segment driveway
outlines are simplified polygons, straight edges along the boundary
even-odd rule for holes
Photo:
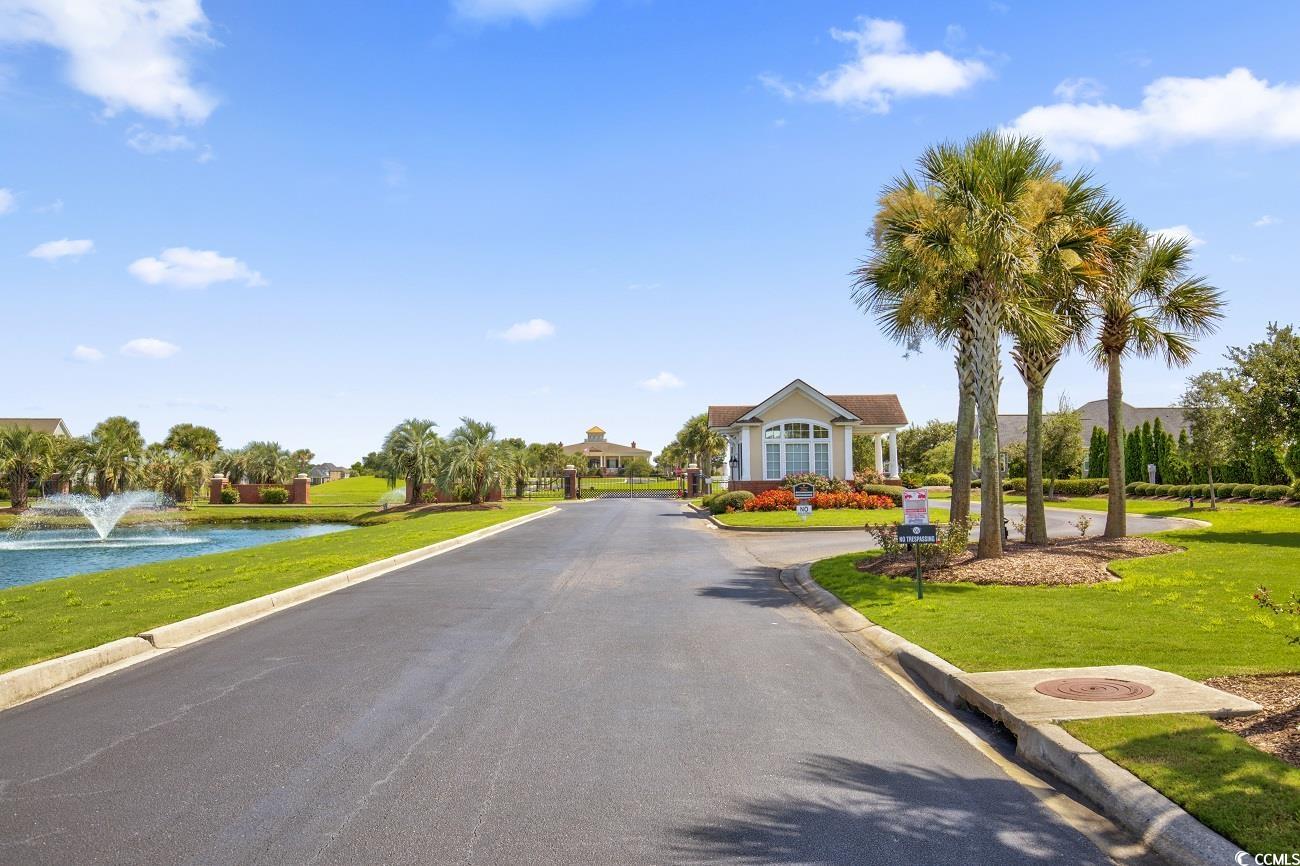
[[[0,863],[501,863],[1073,863],[1107,862],[1093,846],[871,665],[776,583],[772,572],[667,501],[597,501],[563,508],[560,513],[0,714]]]

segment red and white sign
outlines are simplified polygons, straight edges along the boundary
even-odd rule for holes
[[[904,512],[903,525],[929,524],[929,516],[928,493],[924,490],[904,490],[902,500]]]

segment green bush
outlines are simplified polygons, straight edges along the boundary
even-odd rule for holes
[[[259,490],[259,496],[262,504],[286,504],[290,498],[289,491],[282,487],[266,487]]]
[[[1267,498],[1267,493],[1269,486],[1261,484],[1252,486],[1249,496],[1253,499],[1263,499]]]
[[[1198,485],[1193,485],[1195,497],[1199,499],[1208,499],[1210,495],[1210,485],[1206,484],[1196,484]]]
[[[1231,483],[1216,483],[1214,486],[1216,498],[1231,498],[1234,494],[1235,485]]]
[[[238,489],[234,487],[228,486],[221,489],[220,498],[222,504],[238,504],[240,500]]]
[[[1194,485],[1180,485],[1178,488],[1178,497],[1188,499],[1196,497],[1196,490]]]
[[[738,490],[716,494],[708,499],[711,500],[707,506],[712,514],[722,514],[727,513],[729,509],[733,511],[738,511],[743,509],[745,502],[754,498],[754,494],[744,490]]]
[[[1092,496],[1107,490],[1107,483],[1105,479],[1095,478],[1074,478],[1072,479],[1059,479],[1055,484],[1055,493],[1060,495],[1073,496]],[[1050,486],[1050,480],[1044,483],[1045,492]]]
[[[923,485],[925,476],[917,472],[905,472],[900,473],[900,479],[904,487],[911,489],[916,489]]]
[[[1131,496],[1138,495],[1138,489],[1142,484],[1139,482],[1130,482],[1124,486],[1126,494]]]
[[[791,488],[798,483],[808,483],[813,485],[815,492],[822,493],[846,491],[848,486],[842,479],[836,479],[815,473],[794,473],[786,475],[782,481],[782,487]]]
[[[1176,489],[1173,485],[1165,484],[1156,485],[1156,496],[1168,496],[1175,495]]]
[[[1004,479],[1003,486],[1004,490],[1009,490],[1016,493],[1023,494],[1027,491],[1027,479],[1022,477],[1011,477]]]
[[[1300,500],[1300,481],[1298,481],[1290,488],[1289,497],[1294,500]]]
[[[980,479],[976,478],[971,480],[971,487],[974,489],[980,489],[981,484]]]
[[[1236,484],[1232,486],[1231,496],[1235,498],[1249,498],[1254,487],[1254,485],[1248,484]]]
[[[1290,489],[1287,485],[1270,485],[1266,487],[1264,498],[1271,500],[1282,500],[1288,496]]]
[[[893,501],[895,507],[901,507],[902,503],[902,490],[898,487],[887,485],[878,485],[869,484],[865,485],[860,485],[857,492],[888,497]]]
[[[943,473],[932,473],[924,476],[923,483],[924,486],[951,486],[952,480],[950,475]]]

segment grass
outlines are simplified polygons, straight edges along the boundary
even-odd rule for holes
[[[379,476],[358,476],[311,486],[309,493],[310,502],[314,505],[345,505],[349,504],[373,506],[393,489],[389,487],[387,479]],[[400,483],[395,489],[405,491],[405,485]]]
[[[1300,851],[1300,770],[1258,750],[1237,735],[1223,730],[1207,718],[1196,715],[1161,715],[1083,720],[1064,723],[1065,729],[1157,789],[1196,816],[1203,823],[1254,854]]]
[[[374,506],[217,505],[199,504],[187,509],[162,511],[140,511],[127,514],[119,524],[125,526],[156,524],[233,523],[286,523],[349,522],[374,511]],[[59,526],[85,526],[85,521],[81,517],[43,518],[43,524]],[[20,520],[19,515],[0,514],[0,531],[10,528]]]
[[[679,489],[681,482],[674,478],[667,479],[659,478],[636,478],[630,482],[628,478],[616,476],[603,477],[597,476],[579,478],[580,489],[612,490],[623,489],[652,490],[675,490]]]
[[[868,523],[901,522],[903,515],[902,508],[869,510],[859,509],[824,509],[814,510],[810,518],[804,523],[794,511],[748,512],[741,511],[728,514],[715,515],[718,521],[730,526],[801,527],[814,528],[836,526],[852,526],[861,527]],[[932,508],[931,513],[934,521],[947,521],[948,513],[946,509]]]
[[[474,511],[439,509],[384,514],[387,523],[319,537],[293,540],[241,550],[56,579],[0,591],[0,671],[63,655],[312,580],[540,510],[542,505],[509,504],[500,509]]]
[[[1300,545],[1300,510],[1263,505],[1225,505],[1217,512],[1179,508],[1174,502],[1134,502],[1135,510],[1171,516],[1192,516],[1212,522],[1212,527],[1160,533],[1161,539],[1187,549],[1178,553],[1113,563],[1121,582],[1062,587],[1014,587],[932,584],[919,602],[909,582],[858,572],[852,565],[863,553],[826,559],[812,566],[815,579],[873,620],[970,671],[1115,664],[1142,664],[1201,680],[1216,675],[1286,672],[1300,670],[1300,649],[1287,641],[1300,633],[1300,623],[1260,610],[1250,596],[1262,584],[1283,598],[1300,589],[1300,570],[1294,566]]]

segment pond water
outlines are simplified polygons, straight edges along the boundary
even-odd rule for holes
[[[349,524],[321,524],[215,525],[195,524],[183,526],[120,526],[102,542],[92,529],[40,530],[16,534],[0,534],[0,588],[29,584],[53,578],[233,550],[293,539],[318,536],[353,529]]]

